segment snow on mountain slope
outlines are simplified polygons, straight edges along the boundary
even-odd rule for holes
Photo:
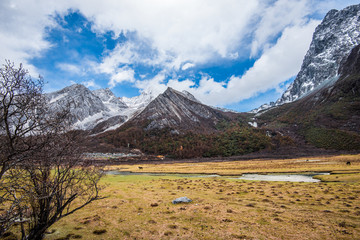
[[[112,91],[108,88],[104,89],[100,89],[92,91],[92,92],[94,95],[99,97],[104,104],[113,114],[118,115],[120,110],[121,111],[127,109],[128,107],[121,99],[115,96]]]
[[[294,101],[315,88],[323,82],[334,78],[337,74],[340,65],[340,61],[350,54],[351,49],[360,43],[360,4],[358,5],[350,6],[340,11],[332,10],[328,13],[320,25],[316,28],[311,45],[304,59],[301,70],[294,81],[291,85],[277,102],[277,105],[288,102]]]
[[[121,97],[120,99],[129,107],[122,113],[125,115],[130,119],[143,111],[149,103],[157,97],[157,95],[156,95],[151,92],[142,92],[139,96],[135,96],[131,98],[125,97]]]
[[[336,76],[342,59],[346,58],[354,47],[360,43],[360,4],[356,5],[350,6],[340,11],[336,10],[329,11],[321,23],[316,29],[313,35],[313,38],[308,51],[304,58],[302,66],[295,80],[277,101],[275,104],[265,104],[251,112],[256,113],[272,107],[281,105],[285,103],[292,102],[303,97],[328,81],[333,81]]]
[[[73,124],[84,121],[90,116],[97,118],[100,116],[103,111],[110,111],[104,104],[101,99],[96,96],[88,89],[84,86],[79,84],[75,84],[55,92],[49,93],[45,95],[49,102],[49,107],[54,111],[59,111],[70,103],[71,109],[72,120]]]
[[[131,98],[123,97],[119,98],[130,108],[134,108],[139,109],[147,106],[151,101],[157,97],[151,92],[143,92],[138,96],[133,97]]]
[[[70,104],[70,110],[72,117],[71,121],[75,129],[89,130],[92,129],[100,123],[112,118],[112,119],[127,119],[127,116],[123,117],[123,114],[128,108],[125,103],[124,103],[112,93],[110,89],[102,89],[91,91],[83,85],[75,84],[61,90],[46,94],[47,100],[48,98],[50,108],[56,111],[61,110],[61,108]],[[122,116],[122,117],[113,118],[116,116]]]

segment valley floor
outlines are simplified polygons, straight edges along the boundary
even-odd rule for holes
[[[142,169],[135,165],[115,166],[121,170],[130,171],[205,173],[216,173],[226,175],[238,174],[246,172],[284,172],[329,171],[335,174],[318,177],[325,181],[314,183],[248,181],[218,177],[193,177],[134,175],[108,175],[102,180],[105,187],[101,194],[107,198],[95,202],[83,209],[55,224],[46,235],[46,239],[220,239],[360,239],[360,155],[321,157],[312,159],[264,160],[200,163],[202,164],[187,163],[156,165],[141,165]],[[192,199],[191,203],[173,205],[171,201],[184,195]],[[352,165],[346,165],[349,160]]]

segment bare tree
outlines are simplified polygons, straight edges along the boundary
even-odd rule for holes
[[[73,213],[99,198],[99,183],[102,173],[98,167],[85,165],[81,158],[82,149],[79,144],[81,135],[76,131],[70,131],[70,103],[61,111],[54,112],[47,108],[46,100],[42,93],[43,82],[41,78],[35,81],[30,78],[27,71],[20,66],[17,70],[8,60],[0,71],[1,90],[0,137],[3,143],[0,147],[1,168],[0,175],[0,203],[5,210],[0,211],[0,235],[11,228],[21,231],[21,239],[42,239],[46,230],[58,220]],[[13,223],[17,223],[21,228],[14,227]]]
[[[102,175],[96,166],[89,166],[82,162],[80,152],[78,145],[78,135],[74,132],[68,132],[57,136],[55,136],[50,142],[47,138],[48,143],[41,151],[37,153],[33,161],[27,161],[21,168],[11,171],[11,176],[16,183],[12,185],[20,197],[24,197],[19,208],[21,213],[18,219],[21,227],[22,235],[22,239],[42,239],[46,230],[54,223],[62,218],[67,216],[84,207],[93,201],[99,198],[99,181]],[[73,206],[75,199],[77,203]]]
[[[6,64],[0,70],[0,136],[2,144],[0,146],[0,180],[6,171],[14,167],[21,162],[27,159],[35,151],[37,151],[38,146],[32,142],[32,136],[38,132],[42,124],[43,110],[45,107],[45,102],[42,94],[43,80],[40,76],[36,81],[29,76],[27,71],[20,64],[19,68],[15,68],[13,63],[6,61]]]

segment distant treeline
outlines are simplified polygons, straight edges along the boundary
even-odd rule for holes
[[[172,158],[183,158],[229,156],[240,155],[255,152],[266,148],[270,149],[275,148],[279,145],[291,142],[291,139],[275,134],[270,134],[264,130],[252,128],[247,123],[237,122],[222,122],[217,125],[218,130],[211,133],[201,133],[191,132],[176,134],[173,129],[166,128],[159,130],[144,131],[143,128],[136,126],[129,126],[119,131],[103,136],[102,140],[117,147],[123,147],[138,148],[148,154],[158,154],[165,155]]]

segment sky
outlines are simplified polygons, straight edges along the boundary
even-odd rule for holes
[[[330,9],[341,9],[360,2],[349,0],[174,0],[105,0],[100,1],[84,0],[0,0],[0,59],[4,65],[6,59],[14,62],[18,66],[21,62],[34,79],[40,74],[46,82],[44,92],[56,91],[75,83],[83,84],[92,90],[102,88],[109,88],[119,97],[133,97],[145,92],[150,92],[155,95],[162,93],[168,86],[180,91],[188,91],[205,104],[227,108],[237,111],[249,111],[271,101],[276,101],[295,78],[301,67],[302,61],[310,45],[313,32]]]

